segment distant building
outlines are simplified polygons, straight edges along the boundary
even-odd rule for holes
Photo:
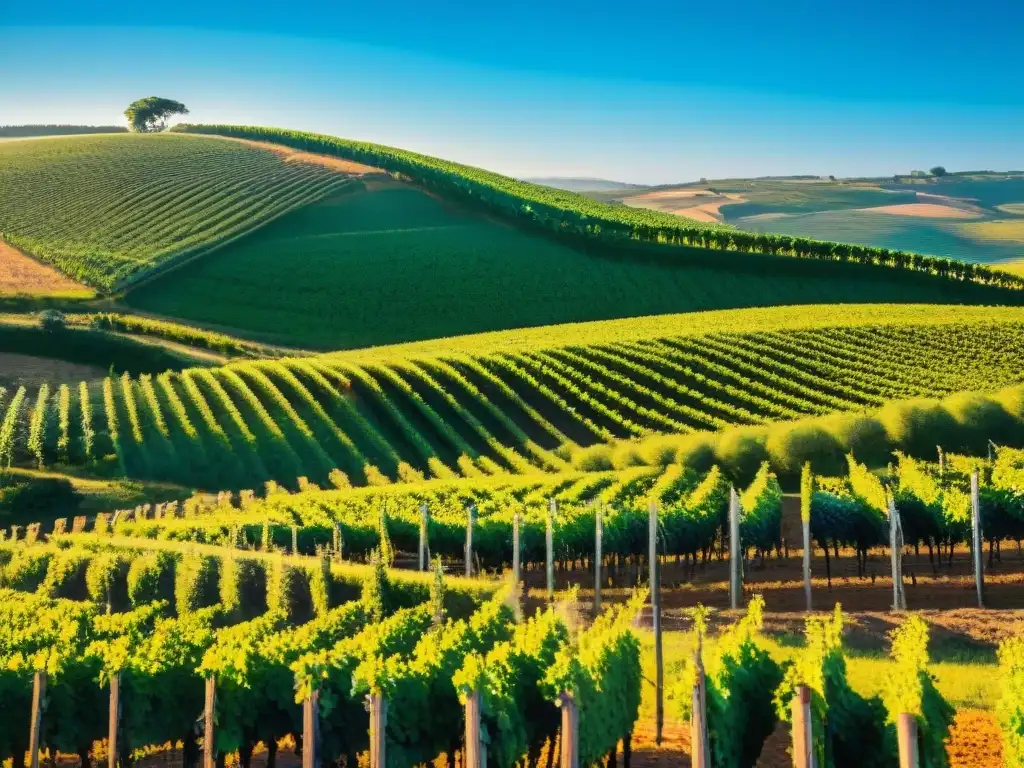
[[[921,170],[912,170],[910,174],[911,177],[927,177],[930,175],[928,172]]]

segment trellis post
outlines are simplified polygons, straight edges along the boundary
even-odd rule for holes
[[[594,594],[594,610],[595,616],[600,614],[601,609],[602,569],[602,564],[603,554],[602,549],[603,527],[603,510],[600,504],[595,505],[595,546],[594,565],[595,571]]]
[[[903,578],[902,565],[903,534],[900,515],[895,506],[894,498],[890,495],[888,500],[890,532],[891,565],[893,585],[893,611],[906,611],[906,602]]]
[[[649,507],[649,555],[652,616],[655,647],[656,677],[656,724],[655,743],[660,746],[662,740],[664,695],[663,677],[664,675],[663,660],[661,610],[660,591],[660,564],[657,547],[658,521],[658,505],[652,501]]]
[[[711,768],[709,741],[707,726],[706,703],[706,689],[705,672],[702,660],[700,641],[698,641],[698,647],[695,653],[695,664],[696,674],[692,692],[691,741],[691,760],[692,768]]]
[[[387,702],[381,693],[367,695],[367,706],[370,716],[370,768],[385,768],[386,762],[386,732]]]
[[[798,685],[795,691],[792,702],[792,732],[794,768],[816,768],[813,740],[813,728],[811,712],[811,692],[809,687],[805,685]]]
[[[517,593],[520,588],[521,582],[520,520],[520,512],[517,508],[514,513],[513,520],[512,564],[513,568],[513,580]]]
[[[979,608],[984,608],[984,576],[982,550],[983,537],[980,500],[980,481],[978,468],[973,470],[971,477],[972,538],[972,552],[977,599]]]
[[[486,760],[486,754],[484,750],[484,745],[481,740],[480,696],[479,692],[475,691],[467,697],[465,704],[465,749],[464,768],[485,768]]]
[[[419,542],[418,563],[420,572],[428,569],[429,559],[427,555],[428,507],[427,503],[423,502],[420,509],[421,515],[419,537]]]
[[[561,720],[561,757],[560,764],[561,768],[579,768],[579,710],[574,698],[569,692],[563,692],[560,696]]]
[[[111,674],[110,683],[109,714],[108,719],[108,768],[116,768],[120,748],[119,741],[119,721],[121,712],[120,691],[121,673]]]
[[[467,510],[467,520],[465,550],[465,575],[470,578],[473,574],[473,533],[475,518],[475,507],[471,505]]]
[[[204,743],[203,748],[204,768],[216,768],[215,733],[214,725],[216,701],[216,690],[214,676],[209,676],[205,682],[204,729]]]
[[[33,679],[33,689],[30,730],[30,768],[39,768],[39,755],[41,734],[43,726],[43,716],[47,677],[46,670],[36,670]]]
[[[557,502],[553,498],[549,500],[549,505],[546,528],[546,565],[547,597],[549,601],[553,600],[554,594],[554,571],[553,548],[553,527],[554,517],[557,510]]]
[[[906,713],[899,713],[897,720],[897,728],[899,759],[899,768],[919,768],[918,738],[918,722],[914,715]]]
[[[734,486],[730,486],[729,516],[730,562],[730,607],[734,610],[739,609],[741,600],[742,590],[740,524],[740,509],[739,498]]]
[[[302,768],[318,768],[319,760],[319,691],[314,689],[305,700],[303,706],[303,719]]]

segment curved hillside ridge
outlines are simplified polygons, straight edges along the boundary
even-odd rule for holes
[[[327,353],[323,358],[358,363],[399,358],[435,357],[456,354],[488,354],[595,344],[608,344],[674,336],[697,336],[720,333],[738,334],[838,328],[921,326],[926,327],[961,324],[1024,323],[1024,308],[959,305],[905,304],[818,304],[705,311],[564,324],[466,335]]]
[[[134,478],[164,480],[207,489],[256,488],[271,480],[295,488],[301,476],[323,485],[337,475],[343,485],[380,485],[388,482],[562,470],[578,447],[657,435],[720,431],[735,425],[756,425],[873,408],[894,400],[939,397],[963,391],[990,392],[1023,381],[1024,321],[1019,310],[957,308],[951,321],[912,323],[913,311],[896,323],[881,313],[876,324],[840,326],[843,309],[835,309],[832,323],[809,328],[789,316],[791,327],[747,322],[747,332],[675,333],[668,323],[644,338],[576,337],[563,346],[490,347],[478,352],[449,345],[449,353],[415,356],[380,354],[359,360],[336,355],[250,362],[150,376],[107,378],[102,383],[12,389],[0,395],[0,464],[80,465]]]
[[[401,149],[320,134],[257,126],[179,124],[170,129],[174,132],[223,136],[276,143],[311,152],[331,154],[409,177],[416,182],[465,199],[471,199],[503,215],[529,221],[536,226],[589,239],[620,241],[627,240],[725,250],[736,250],[809,259],[849,262],[909,270],[951,279],[1024,290],[1024,278],[985,266],[946,258],[776,234],[743,232],[723,225],[683,220],[671,214],[599,202],[572,192],[522,181],[486,170]]]
[[[273,151],[215,139],[174,135],[113,134],[66,137],[55,140],[10,141],[0,144],[0,232],[10,245],[58,268],[61,272],[100,290],[122,288],[156,271],[221,245],[303,205],[314,202],[350,183],[350,176],[312,163],[290,163]]]

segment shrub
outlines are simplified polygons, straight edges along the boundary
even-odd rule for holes
[[[63,312],[53,309],[47,309],[39,314],[39,324],[41,329],[48,332],[58,332],[67,329],[67,319]]]
[[[1002,734],[1004,767],[1009,768],[1024,768],[1024,637],[1018,636],[1003,641],[999,647],[998,653],[1001,696],[996,706],[996,712]]]
[[[936,456],[936,446],[954,446],[958,444],[961,433],[959,426],[952,416],[936,400],[921,399],[890,403],[878,412],[878,417],[896,446],[905,453],[920,458],[932,458]]]
[[[129,558],[122,552],[102,552],[95,555],[89,563],[85,573],[85,582],[90,599],[97,603],[105,605],[109,603],[111,610],[117,612],[125,610],[128,606],[129,598],[127,590],[126,577],[130,563]]]
[[[181,557],[176,564],[175,570],[174,589],[175,607],[179,616],[210,606],[218,603],[218,563],[214,558],[196,553],[189,553]]]
[[[128,597],[133,607],[138,607],[159,600],[170,600],[174,598],[174,582],[175,562],[171,553],[161,552],[153,552],[134,557],[129,567],[126,580]]]
[[[960,393],[943,400],[943,406],[961,428],[961,439],[958,444],[949,446],[950,450],[977,455],[985,455],[988,440],[992,440],[998,444],[1013,440],[1015,433],[1019,433],[1021,426],[1002,405],[999,401],[978,393]]]
[[[722,432],[716,443],[717,462],[734,482],[744,484],[751,482],[761,465],[770,458],[765,446],[766,431],[761,429],[741,428],[734,428]]]
[[[0,488],[0,526],[60,517],[70,517],[78,508],[82,497],[75,489],[71,482],[63,478],[32,478],[17,480],[11,484]]]
[[[1024,386],[1015,386],[1001,390],[993,396],[993,399],[1000,404],[1019,425],[1024,423]]]
[[[222,559],[219,587],[220,601],[225,611],[232,613],[241,621],[247,621],[265,613],[267,609],[267,576],[264,564],[251,557],[237,557],[230,553]]]
[[[268,611],[281,611],[288,616],[290,623],[301,624],[310,620],[314,614],[308,576],[305,570],[285,562],[279,555],[275,560],[268,579],[267,600]]]
[[[852,453],[857,460],[870,466],[883,466],[890,460],[894,446],[885,427],[878,418],[859,414],[837,414],[823,420],[821,424],[833,434],[845,453]]]
[[[35,591],[45,579],[52,554],[48,552],[35,549],[23,549],[16,552],[4,569],[3,576],[3,582],[5,586],[22,591]]]
[[[785,478],[796,478],[805,463],[810,462],[813,471],[820,474],[832,475],[841,473],[845,466],[844,451],[837,438],[822,425],[807,423],[789,425],[781,425],[771,430],[766,443],[766,448],[771,458],[772,466]]]

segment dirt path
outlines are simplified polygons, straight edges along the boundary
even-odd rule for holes
[[[329,155],[306,152],[279,144],[268,142],[209,134],[190,134],[242,143],[252,147],[271,151],[282,157],[286,163],[302,163],[322,166],[346,174],[356,176],[387,174],[381,169]]]

